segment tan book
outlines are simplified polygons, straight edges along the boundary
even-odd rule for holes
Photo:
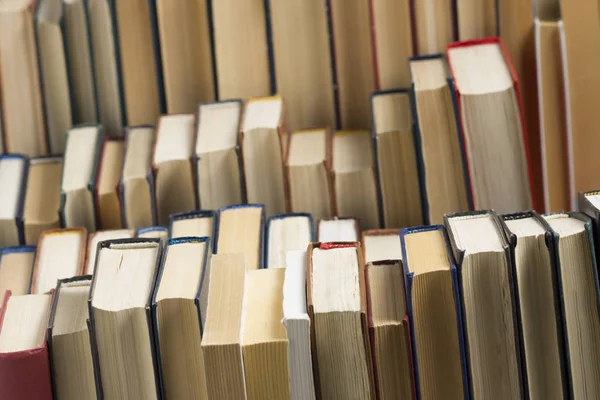
[[[362,227],[368,229],[378,228],[380,224],[376,173],[374,162],[371,135],[370,131],[337,131],[333,138],[332,152],[333,156],[332,167],[333,183],[334,185],[337,215],[344,217],[350,216],[358,218]]]
[[[98,165],[98,170],[96,178],[94,190],[97,218],[100,229],[118,229],[123,226],[122,219],[122,213],[119,195],[119,183],[123,167],[124,149],[124,137],[105,137],[100,151]]]
[[[267,40],[267,29],[265,13],[265,4],[263,0],[253,0],[241,2],[234,0],[224,0],[212,3],[212,9],[215,59],[218,97],[222,100],[241,99],[252,97],[269,95],[272,91]]]
[[[498,26],[497,5],[496,0],[457,0],[456,5],[458,36],[459,41],[466,40],[497,36],[498,32]]]
[[[244,254],[245,260],[245,264],[248,270],[252,270],[262,268],[263,262],[263,244],[265,217],[264,205],[249,204],[226,207],[219,210],[218,219],[218,226],[215,235],[215,254],[240,253]]]
[[[287,202],[283,170],[283,161],[285,157],[287,142],[283,125],[284,115],[284,108],[283,99],[279,96],[256,98],[249,99],[245,104],[244,109],[239,142],[241,147],[246,189],[246,199],[248,203],[264,204],[267,216],[284,213],[287,209]]]
[[[283,287],[286,269],[280,268],[275,269],[262,269],[247,272],[244,296],[244,304],[242,328],[242,350],[246,390],[246,399],[251,400],[257,400],[269,398],[286,399],[290,397],[288,377],[288,341],[285,329],[281,322],[283,315]]]
[[[350,3],[344,0],[332,0],[328,3],[330,10],[330,29],[332,33],[333,41],[332,51],[336,76],[336,85],[339,114],[339,127],[345,130],[367,129],[371,128],[371,114],[368,100],[370,95],[376,88],[375,73],[373,62],[373,46],[371,34],[371,18],[369,6],[369,2],[365,1],[354,2]]]
[[[237,399],[246,399],[246,392],[241,334],[245,292],[246,268],[243,253],[217,255],[213,256],[211,261],[212,265],[211,271],[206,324],[204,330],[201,344],[206,378],[208,398]]]
[[[33,270],[31,285],[31,293],[36,294],[46,293],[55,288],[58,280],[72,277],[84,274],[87,239],[87,232],[85,228],[66,228],[64,229],[56,229],[45,231],[41,236],[39,242]]]
[[[31,281],[34,263],[36,248],[29,246],[24,246],[20,247],[11,247],[0,250],[0,299],[5,299],[6,291],[10,290],[16,296],[26,295],[30,292]]]
[[[68,133],[63,165],[60,190],[61,190],[61,211],[62,226],[69,227],[75,227],[84,226],[89,232],[93,232],[97,229],[96,222],[96,216],[93,195],[93,186],[97,171],[98,155],[102,141],[102,135],[101,126],[97,125],[71,127]]]
[[[156,239],[160,239],[164,241],[168,239],[168,228],[161,226],[155,226],[151,227],[143,228],[136,231],[136,238]]]
[[[99,243],[106,240],[127,239],[135,237],[135,231],[128,229],[116,229],[114,230],[100,230],[90,234],[88,237],[86,248],[86,258],[84,274],[88,275],[92,275],[95,268],[97,251]]]
[[[161,252],[160,241],[155,239],[131,239],[123,241],[108,241],[102,242],[92,283],[89,304],[92,340],[95,348],[94,360],[105,398],[142,398],[151,400],[160,398],[154,363],[156,358],[150,311],[151,298],[156,279]]]
[[[363,250],[363,257],[366,263],[390,260],[402,260],[402,250],[400,240],[400,230],[396,229],[376,229],[363,231],[361,237],[361,242]]]
[[[314,223],[311,215],[306,213],[288,213],[269,217],[267,221],[265,239],[265,268],[286,268],[286,256],[287,252],[297,250],[306,250],[309,244],[315,241],[314,228]]]
[[[436,57],[426,56],[425,57],[412,59],[409,63],[412,76],[418,133],[420,137],[418,149],[423,163],[423,170],[421,175],[427,207],[425,211],[427,223],[434,224],[442,224],[444,214],[469,210],[469,195],[468,176],[465,168],[458,122],[453,97],[454,88],[449,85],[447,66],[443,56]]]
[[[39,157],[30,160],[23,210],[23,219],[25,234],[25,244],[30,245],[36,245],[40,236],[43,231],[60,227],[59,211],[60,207],[60,183],[63,164],[63,157]]]
[[[414,22],[416,41],[416,54],[421,55],[444,53],[446,45],[456,40],[455,35],[454,17],[455,15],[454,2],[448,1],[423,0],[414,2]],[[409,84],[394,86],[394,88],[405,87]]]
[[[123,215],[123,226],[133,229],[137,229],[154,225],[156,221],[154,187],[154,176],[152,170],[152,153],[154,145],[154,129],[150,127],[131,127],[126,132],[125,150],[120,187],[120,192]]]
[[[190,237],[207,237],[213,239],[217,222],[217,212],[210,210],[196,210],[192,211],[173,214],[170,216],[169,229],[169,238]]]
[[[4,147],[4,152],[24,154],[31,157],[47,154],[48,150],[41,89],[35,33],[34,17],[37,0],[2,0],[0,4],[0,80],[2,84],[0,88],[0,98],[2,98],[2,116]]]
[[[10,247],[17,246],[24,243],[23,220],[23,214],[24,198],[26,190],[27,172],[29,160],[25,156],[8,154],[0,156],[0,188],[3,188],[0,192],[0,247]]]
[[[406,60],[414,55],[411,15],[411,4],[409,0],[373,0],[371,4],[373,27],[373,41],[377,82],[378,89],[387,90],[402,87],[408,87],[410,83],[410,74]],[[417,1],[416,6],[422,3]]]
[[[215,100],[215,89],[213,79],[213,60],[211,52],[211,37],[208,5],[211,3],[206,0],[187,0],[181,1],[159,0],[155,3],[161,54],[163,76],[167,109],[167,113],[194,113],[199,103]]]
[[[160,355],[161,371],[164,395],[173,398],[207,399],[206,379],[201,344],[202,318],[203,312],[206,312],[206,295],[202,305],[202,285],[205,278],[205,267],[210,243],[207,238],[186,238],[170,240],[166,247],[152,304],[152,312],[156,321],[156,338]]]
[[[287,156],[285,160],[285,178],[288,188],[290,206],[291,212],[309,212],[315,220],[333,217],[335,204],[332,177],[330,173],[331,163],[331,156],[332,136],[330,130],[325,128],[294,131],[290,133]]]
[[[152,163],[154,171],[157,221],[160,226],[168,226],[170,214],[196,209],[196,196],[194,188],[194,182],[192,162],[195,118],[193,114],[161,115],[158,125]]]
[[[289,128],[294,130],[320,126],[335,126],[335,107],[332,86],[331,52],[329,46],[328,18],[327,11],[321,0],[311,0],[291,3],[285,0],[270,0],[269,5],[272,41],[272,50],[274,54],[274,68],[277,91],[286,101],[289,112],[287,118]]]
[[[319,220],[317,230],[317,242],[358,242],[360,239],[360,222],[357,218],[347,217],[341,218],[335,217],[331,219],[325,219]]]
[[[383,218],[383,226],[387,228],[401,228],[423,224],[421,200],[413,131],[413,120],[410,97],[408,91],[379,92],[372,95],[372,107],[374,123],[373,129],[375,152],[379,182],[381,193],[381,203]]]
[[[243,176],[241,165],[239,142],[239,134],[242,105],[242,101],[226,101],[199,105],[198,110],[198,120],[196,129],[195,150],[196,182],[200,208],[205,209],[216,209],[233,204],[241,204],[244,197],[242,182]]]
[[[53,299],[48,326],[49,357],[53,373],[54,395],[62,399],[73,400],[84,398],[92,400],[97,398],[96,386],[88,320],[89,316],[88,303],[92,276],[87,276],[59,280]]]

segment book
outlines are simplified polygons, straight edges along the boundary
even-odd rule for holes
[[[56,229],[45,231],[40,237],[34,264],[31,285],[31,293],[36,294],[46,293],[56,287],[57,280],[84,274],[84,272],[87,243],[87,232],[85,228],[72,228]]]
[[[287,252],[297,250],[306,250],[309,244],[316,240],[314,233],[314,224],[311,214],[305,213],[288,213],[272,216],[267,219],[265,235],[265,251],[266,255],[265,264],[265,268],[286,268],[286,256]]]
[[[60,226],[59,210],[60,206],[60,185],[63,163],[62,157],[48,156],[43,156],[30,159],[24,200],[23,211],[24,239],[27,245],[36,245],[41,234],[44,230],[59,228]]]
[[[99,154],[102,142],[102,129],[100,125],[84,125],[71,128],[68,132],[61,179],[60,191],[61,195],[60,210],[61,226],[68,227],[84,226],[89,232],[94,232],[97,228],[93,189],[98,166]]]
[[[600,308],[600,289],[596,260],[594,255],[595,249],[592,234],[592,226],[590,218],[580,213],[546,215],[545,218],[551,229],[558,268],[559,283],[564,329],[564,344],[569,367],[568,377],[573,398],[594,398],[600,394],[600,367],[598,363],[600,356],[600,320],[598,316]]]
[[[409,0],[396,1],[392,0],[371,0],[372,28],[376,82],[377,90],[388,90],[401,87],[407,87],[410,82],[410,76],[406,60],[414,55],[414,40],[412,30],[411,4]]]
[[[600,191],[594,190],[586,192],[581,192],[578,194],[577,209],[591,218],[594,243],[600,243]],[[595,251],[596,261],[600,260],[600,245],[595,246]]]
[[[486,37],[497,36],[499,27],[498,26],[497,4],[496,0],[486,0],[482,1],[476,0],[456,0],[456,6],[458,37],[460,41]]]
[[[565,75],[563,63],[560,53],[560,34],[562,23],[558,19],[550,20],[535,19],[535,33],[539,114],[539,130],[543,192],[544,209],[548,212],[560,212],[571,208],[571,194],[567,140],[566,99],[564,81]],[[559,14],[554,16],[559,19]]]
[[[27,295],[30,291],[31,281],[36,251],[36,247],[32,246],[22,246],[18,247],[8,247],[0,250],[0,298],[4,299],[6,293],[9,289],[15,296]]]
[[[367,262],[365,269],[365,284],[366,288],[369,331],[374,368],[374,373],[377,393],[380,399],[389,399],[400,398],[411,399],[415,398],[413,375],[413,363],[411,351],[411,340],[404,285],[404,276],[402,264],[399,260],[387,260],[389,261]]]
[[[448,46],[447,57],[454,81],[458,107],[461,111],[461,124],[474,209],[492,208],[501,213],[513,212],[530,209],[534,203],[534,197],[527,145],[527,139],[519,86],[510,59],[502,42],[499,37],[454,43]]]
[[[306,300],[306,250],[295,250],[286,253],[284,282],[283,287],[283,316],[282,323],[286,330],[288,342],[288,364],[290,400],[316,400],[311,353],[310,319],[307,311]]]
[[[209,2],[205,0],[189,0],[176,2],[161,0],[156,0],[155,4],[162,65],[166,106],[166,111],[171,114],[176,113],[194,113],[199,102],[214,101],[216,97],[214,79]]]
[[[475,212],[450,214],[445,217],[445,223],[455,257],[459,278],[463,318],[463,329],[466,345],[470,397],[493,398],[519,398],[527,392],[526,381],[521,379],[521,362],[519,332],[521,324],[515,299],[514,280],[511,250],[502,230],[497,214],[491,211],[479,211]]]
[[[468,173],[465,168],[457,114],[454,103],[452,82],[448,75],[446,64],[442,55],[413,58],[409,62],[412,79],[413,97],[418,138],[416,147],[419,158],[423,165],[423,170],[420,177],[425,201],[425,220],[432,224],[442,224],[444,214],[469,210],[470,206]]]
[[[360,224],[358,219],[350,217],[341,218],[335,217],[331,219],[320,219],[318,223],[317,242],[357,242],[360,238]]]
[[[327,9],[321,0],[313,0],[291,3],[284,0],[270,0],[268,3],[270,19],[273,64],[277,91],[286,101],[288,113],[287,120],[290,129],[295,130],[321,126],[335,126],[335,99],[331,84],[333,82]]]
[[[47,334],[50,365],[53,382],[53,393],[55,398],[74,400],[84,398],[93,400],[97,398],[94,367],[92,357],[92,352],[88,322],[88,301],[91,283],[91,275],[59,280],[52,301]]]
[[[0,80],[2,84],[0,91],[0,98],[2,98],[2,115],[4,151],[8,153],[19,153],[32,157],[47,154],[48,147],[44,115],[39,66],[34,27],[35,0],[22,0],[18,1],[1,1],[0,6],[0,17],[2,21],[0,28]]]
[[[380,220],[377,190],[377,182],[372,149],[371,135],[369,131],[337,131],[333,138],[332,151],[333,155],[332,170],[337,214],[341,216],[352,216],[359,219],[363,228],[370,229],[379,228]]]
[[[12,296],[9,290],[3,300],[2,312],[0,314],[0,397],[10,399],[29,399],[52,400],[51,378],[49,369],[48,350],[46,339],[46,326],[53,294],[21,295]]]
[[[195,119],[194,114],[162,115],[158,125],[152,163],[155,177],[156,210],[158,224],[164,226],[168,225],[170,214],[196,209],[196,196],[194,184],[192,161]]]
[[[287,208],[287,200],[285,188],[283,169],[283,161],[285,157],[285,147],[287,143],[284,133],[283,121],[284,117],[284,110],[283,99],[279,96],[249,99],[244,106],[239,142],[241,147],[245,180],[246,198],[247,202],[264,204],[267,216],[284,213]]]
[[[97,260],[88,302],[91,328],[91,337],[95,370],[99,377],[97,385],[98,396],[106,398],[119,398],[142,397],[146,399],[160,399],[159,379],[157,372],[157,359],[150,307],[151,298],[155,285],[161,257],[161,245],[159,239],[122,239],[101,242],[97,255]]]
[[[500,216],[504,223],[503,227],[514,250],[516,296],[522,323],[521,336],[523,351],[523,367],[528,384],[528,398],[547,398],[562,394],[565,398],[569,396],[569,386],[565,379],[567,367],[562,343],[563,334],[558,285],[557,267],[552,244],[552,235],[543,219],[533,211]]]
[[[212,239],[214,238],[217,222],[217,212],[210,210],[197,210],[195,211],[191,211],[179,213],[171,214],[169,225],[169,238],[190,237],[208,237]]]
[[[246,205],[237,205],[221,208],[218,212],[218,223],[215,234],[215,254],[242,253],[245,258],[245,264],[248,270],[252,270],[262,268],[263,262],[263,243],[265,219],[265,209],[263,205],[255,204],[248,204]]]
[[[421,398],[436,398],[448,396],[450,398],[464,398],[468,396],[466,364],[462,331],[462,319],[457,269],[450,251],[450,246],[444,226],[438,225],[402,229],[401,236],[407,305],[406,309],[410,319],[413,344],[413,355],[417,396]],[[473,354],[478,351],[474,347]]]
[[[169,234],[168,229],[162,226],[153,226],[151,227],[141,228],[136,231],[136,238],[156,239],[160,239],[163,241],[167,239]]]
[[[85,254],[86,254],[85,268],[83,273],[86,275],[92,275],[94,271],[96,260],[96,256],[99,243],[103,241],[110,240],[132,238],[135,236],[135,232],[130,229],[115,229],[111,230],[100,230],[93,233],[89,234],[87,241],[86,250]]]
[[[241,99],[259,96],[266,96],[274,92],[271,74],[269,50],[267,31],[269,25],[265,0],[251,0],[242,4],[235,0],[226,0],[211,3],[212,8],[213,34],[213,49],[215,56],[215,69],[218,98],[222,100]]]
[[[210,240],[206,238],[188,238],[169,239],[165,247],[163,259],[152,301],[152,313],[155,326],[157,351],[162,384],[162,395],[171,398],[207,398],[205,374],[201,343],[202,321],[201,317],[206,310],[206,302],[201,306],[201,290],[203,283],[207,256],[210,252]]]
[[[23,208],[25,195],[29,161],[25,156],[13,154],[0,155],[0,187],[3,189],[0,193],[0,247],[11,247],[24,244]]]
[[[327,128],[318,128],[294,131],[289,136],[288,150],[284,166],[285,182],[287,187],[291,212],[309,212],[315,220],[332,217],[335,206],[332,177],[330,173],[332,153],[332,134]]]
[[[49,150],[50,154],[62,154],[65,147],[66,132],[73,124],[73,111],[71,101],[71,92],[67,62],[67,52],[65,48],[65,23],[63,2],[54,0],[42,0],[37,2],[35,17],[36,50],[38,55],[43,104],[45,112],[45,123],[47,131]]]
[[[118,192],[120,179],[123,168],[124,148],[124,137],[104,137],[98,160],[98,171],[96,177],[94,188],[94,192],[96,208],[97,224],[102,229],[117,229],[122,227],[122,214]]]
[[[241,343],[241,334],[245,292],[246,268],[244,255],[240,253],[231,254],[214,255],[211,260],[212,265],[210,275],[210,281],[207,312],[207,316],[201,344],[205,370],[208,398],[223,398],[231,399],[246,398],[246,388]]]
[[[119,189],[123,223],[124,227],[135,229],[156,225],[156,208],[154,192],[154,176],[152,168],[152,153],[154,145],[154,128],[141,126],[128,128],[125,133],[125,143],[123,167]]]
[[[421,190],[419,186],[419,173],[416,156],[413,119],[409,92],[405,89],[392,91],[373,93],[371,100],[373,119],[373,143],[382,218],[383,226],[387,228],[398,228],[421,225],[423,221],[421,199]]]
[[[389,260],[402,260],[402,251],[400,239],[400,229],[375,229],[363,231],[361,235],[361,241],[363,252],[363,257],[366,263]]]
[[[312,348],[313,366],[315,373],[315,385],[318,398],[349,398],[374,399],[375,395],[371,354],[369,342],[364,274],[364,265],[360,243],[332,242],[328,243],[313,243],[307,249],[307,307],[311,322],[311,337],[315,338]]]
[[[415,1],[411,3],[413,8],[415,36],[416,42],[416,54],[421,55],[434,54],[443,52],[448,44],[456,40],[455,18],[456,14],[455,1],[446,1],[434,3],[423,1]],[[394,87],[406,87],[408,83]],[[456,2],[460,4],[460,0]]]
[[[86,0],[86,4],[89,24],[90,44],[92,54],[94,78],[96,84],[98,112],[98,118],[108,136],[121,135],[125,122],[125,104],[121,73],[118,37],[116,22],[113,17],[112,8],[114,2],[110,0]]]
[[[283,289],[285,274],[285,269],[281,268],[247,271],[244,295],[244,305],[242,325],[242,350],[247,400],[256,399],[277,398],[286,399],[290,397],[288,362],[288,341],[286,331],[281,322],[283,315]],[[270,379],[264,379],[265,373]]]
[[[334,72],[334,85],[336,97],[338,117],[337,126],[342,129],[347,130],[368,129],[371,125],[371,114],[369,110],[368,96],[376,89],[375,69],[373,59],[373,44],[371,34],[371,14],[369,2],[365,1],[349,4],[343,0],[328,0],[330,32],[332,39],[331,48]]]
[[[242,108],[242,101],[230,101],[202,104],[198,106],[198,117],[196,131],[194,162],[196,183],[200,208],[205,209],[217,209],[224,206],[242,203],[244,199],[243,174],[241,170],[241,153],[239,145],[239,133]]]

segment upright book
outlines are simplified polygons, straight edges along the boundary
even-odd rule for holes
[[[19,296],[27,294],[30,292],[31,281],[36,251],[36,247],[30,246],[21,246],[19,247],[8,247],[0,250],[0,298],[4,298],[6,291],[10,290],[14,295]]]
[[[217,212],[210,210],[197,210],[180,213],[171,214],[169,224],[169,238],[188,237],[208,237],[214,239],[217,222]]]
[[[450,0],[444,0],[434,3],[427,1],[414,1],[411,3],[412,7],[413,23],[416,46],[416,54],[421,56],[443,52],[447,45],[456,40],[455,20],[457,15],[455,5],[465,0],[457,0],[457,2]],[[402,87],[407,85],[395,86]]]
[[[358,242],[360,239],[360,223],[358,219],[350,217],[341,218],[335,217],[331,219],[322,219],[318,221],[317,230],[317,241],[322,242]]]
[[[265,241],[265,268],[286,268],[286,256],[287,252],[297,250],[305,250],[311,242],[315,242],[314,227],[313,219],[311,215],[306,213],[288,213],[269,217],[266,224]]]
[[[117,229],[122,227],[122,214],[118,191],[120,177],[123,169],[124,147],[124,137],[105,137],[100,151],[98,163],[98,169],[94,186],[94,192],[96,208],[97,224],[102,229]]]
[[[399,229],[376,229],[363,231],[361,235],[361,241],[365,263],[390,260],[402,260],[402,252]]]
[[[218,225],[215,234],[215,254],[242,253],[245,258],[245,264],[248,270],[258,269],[263,267],[263,248],[265,217],[265,209],[263,205],[253,204],[246,205],[237,205],[221,208],[218,213]]]
[[[28,171],[29,160],[24,156],[12,154],[0,155],[0,187],[3,189],[0,193],[0,247],[8,247],[17,246],[24,243],[23,209]]]
[[[168,228],[161,226],[153,226],[149,227],[143,228],[137,230],[135,236],[136,238],[157,239],[164,241],[168,239]]]
[[[462,41],[465,40],[476,39],[485,37],[496,36],[498,32],[497,0],[456,0],[456,7],[458,34],[458,39]]]
[[[92,233],[88,236],[85,255],[86,259],[83,273],[87,275],[93,275],[95,267],[97,250],[100,242],[108,240],[122,239],[133,238],[135,231],[128,229],[116,229],[114,230],[100,230]]]

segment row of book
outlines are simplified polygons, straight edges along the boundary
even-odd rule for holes
[[[99,231],[86,240],[85,228],[46,231],[37,247],[5,248],[0,255],[0,294],[5,294],[0,315],[0,397],[5,398],[148,398],[306,399],[323,398],[395,399],[400,398],[597,398],[600,394],[600,289],[597,264],[600,234],[600,191],[580,194],[580,212],[540,216],[534,212],[499,215],[490,210],[445,215],[445,224],[393,230],[360,231],[356,219],[321,220],[318,225],[318,243],[310,214],[287,214],[269,218],[265,228],[264,206],[242,205],[222,209],[217,215],[197,212],[172,215],[170,229],[145,229],[135,233],[128,230]]]

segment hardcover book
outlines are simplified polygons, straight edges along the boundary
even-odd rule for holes
[[[21,245],[25,243],[23,219],[23,210],[26,188],[28,172],[29,160],[24,156],[13,154],[0,155],[0,186],[2,190],[0,193],[0,247],[11,247]]]
[[[137,230],[135,237],[137,238],[156,239],[160,239],[163,241],[168,239],[169,232],[167,227],[162,226],[151,226],[153,227],[142,228]]]
[[[399,229],[376,229],[363,231],[361,235],[361,242],[363,250],[363,257],[366,263],[389,260],[402,260],[402,252]]]
[[[36,252],[36,247],[32,246],[21,246],[19,247],[8,247],[0,250],[0,298],[4,299],[5,294],[9,289],[16,297],[30,293],[30,289],[34,263]]]
[[[169,224],[169,238],[188,237],[208,237],[212,239],[214,238],[217,224],[217,212],[210,210],[196,210],[179,213],[171,214]]]
[[[120,177],[123,169],[124,151],[124,137],[104,137],[99,156],[98,169],[94,186],[94,192],[96,208],[97,224],[100,229],[118,229],[123,226],[122,219],[122,212],[119,197],[119,187]]]
[[[435,3],[435,7],[431,7],[432,4],[425,1],[411,1],[413,19],[413,26],[415,30],[416,54],[421,55],[434,54],[443,52],[448,44],[456,40],[456,4],[464,0],[446,0]],[[395,86],[404,88],[407,84]]]
[[[357,242],[360,238],[360,221],[356,218],[349,217],[341,218],[335,217],[331,219],[322,219],[318,221],[317,236],[317,241],[322,242]]]
[[[311,242],[315,242],[314,225],[311,214],[305,213],[288,213],[279,215],[272,216],[267,219],[265,235],[265,268],[286,268],[286,256],[287,252],[297,250],[305,250]]]
[[[128,229],[117,229],[113,230],[100,230],[90,234],[88,237],[86,249],[86,257],[84,274],[88,275],[92,275],[95,267],[96,257],[98,246],[100,242],[108,240],[132,238],[135,236],[135,231]]]
[[[258,204],[249,204],[245,205],[237,205],[221,208],[218,212],[218,223],[215,234],[215,254],[240,253],[244,254],[245,258],[245,264],[248,270],[258,269],[263,267],[263,248],[265,217],[265,206]]]

